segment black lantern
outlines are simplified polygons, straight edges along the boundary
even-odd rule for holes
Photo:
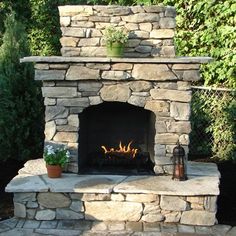
[[[183,147],[181,146],[179,142],[178,142],[176,147],[174,147],[173,152],[173,174],[172,178],[173,180],[182,181],[187,180],[186,172],[185,159],[185,151]]]

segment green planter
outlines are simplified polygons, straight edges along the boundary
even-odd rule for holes
[[[123,57],[124,51],[124,44],[120,43],[109,43],[107,46],[107,57],[117,57],[115,58],[119,57],[117,58]]]

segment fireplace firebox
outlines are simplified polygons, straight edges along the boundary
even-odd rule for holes
[[[153,173],[154,162],[153,157],[154,149],[153,151],[154,145],[155,116],[152,112],[130,104],[117,102],[104,102],[104,103],[86,108],[79,116],[80,124],[79,136],[81,140],[78,153],[79,159],[79,173],[83,173],[128,174],[149,174]]]

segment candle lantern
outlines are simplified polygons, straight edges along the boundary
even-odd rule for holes
[[[173,180],[182,181],[187,180],[186,172],[185,159],[185,151],[183,147],[181,146],[179,142],[178,142],[176,147],[174,147],[173,152],[173,174],[172,178]]]

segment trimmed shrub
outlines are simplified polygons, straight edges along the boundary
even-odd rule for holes
[[[43,111],[42,100],[40,95],[40,91],[33,78],[33,69],[32,64],[26,63],[20,64],[19,59],[30,54],[27,42],[27,37],[23,25],[15,20],[15,14],[12,13],[7,16],[5,23],[6,30],[3,37],[3,43],[0,48],[0,120],[0,160],[12,159],[23,160],[33,159],[42,156],[43,134]]]

